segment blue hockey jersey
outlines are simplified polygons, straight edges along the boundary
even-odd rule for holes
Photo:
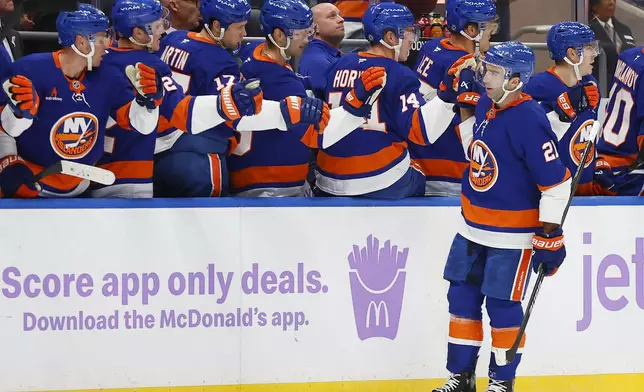
[[[558,97],[569,89],[555,72],[556,68],[552,67],[545,72],[534,75],[523,91],[541,103],[550,121],[553,130],[558,138],[560,147],[559,152],[562,163],[573,173],[577,171],[595,120],[597,120],[597,112],[593,110],[586,110],[578,115],[571,124],[559,121],[558,116],[553,109]],[[583,169],[577,189],[576,194],[584,196],[602,195],[601,187],[593,183],[595,164],[596,152],[593,146],[584,164]],[[597,84],[597,81],[589,75],[582,78],[582,83],[593,82]]]
[[[193,96],[208,95],[214,95],[226,86],[239,81],[239,67],[237,62],[230,52],[220,45],[211,40],[200,37],[197,33],[185,31],[174,31],[162,39],[159,52],[161,60],[170,66],[174,81],[183,88],[184,92]],[[170,124],[161,124],[156,145],[156,153],[172,149],[172,151],[187,151],[207,154],[210,153],[227,154],[235,148],[237,141],[233,129],[224,124],[218,126],[209,131],[195,135],[183,135],[183,132]]]
[[[342,53],[340,50],[319,39],[315,39],[307,46],[302,55],[298,67],[298,71],[302,76],[310,78],[311,87],[314,94],[317,98],[325,99],[324,93],[326,89],[327,74],[331,66],[341,57]]]
[[[238,146],[227,159],[231,182],[231,193],[244,196],[300,196],[309,170],[310,152],[308,145],[303,142],[303,138],[312,138],[314,133],[307,124],[300,124],[285,132],[274,130],[258,132],[243,132]],[[306,97],[306,89],[301,77],[293,71],[288,64],[282,65],[275,60],[262,54],[265,44],[260,44],[255,49],[252,56],[242,64],[241,73],[245,79],[259,78],[265,100],[280,101],[289,96]]]
[[[153,132],[145,135],[122,127],[111,120],[106,131],[105,146],[105,154],[99,162],[98,166],[112,171],[116,178],[114,185],[106,187],[96,183],[93,187],[95,197],[152,197],[152,185],[153,163],[157,133]],[[114,45],[109,48],[108,53],[104,58],[101,68],[108,69],[113,76],[111,83],[116,89],[132,90],[131,83],[123,71],[127,65],[141,62],[153,68],[162,77],[163,85],[165,92],[163,101],[159,108],[160,112],[159,125],[158,129],[166,129],[171,126],[176,126],[180,131],[191,132],[193,100],[190,96],[186,97],[183,93],[183,89],[173,81],[170,67],[153,54],[143,50],[124,49]]]
[[[606,115],[603,125],[603,131],[598,146],[599,155],[609,163],[615,173],[626,171],[630,165],[634,163],[644,142],[644,84],[639,78],[644,72],[644,47],[638,47],[621,52],[618,60],[612,87],[609,94],[609,101],[606,108]]]
[[[410,169],[411,161],[407,147],[409,140],[421,145],[429,144],[419,108],[426,103],[419,91],[419,81],[414,72],[403,65],[391,59],[362,52],[346,54],[329,71],[327,82],[327,101],[332,108],[338,107],[348,92],[354,87],[354,82],[364,70],[376,66],[385,67],[387,74],[387,84],[374,104],[368,122],[333,145],[320,151],[317,158],[317,186],[326,193],[342,196],[361,195],[384,189],[398,181]]]
[[[559,159],[557,140],[540,105],[528,95],[522,94],[522,98],[499,110],[487,96],[482,96],[475,110],[475,121],[473,125],[473,137],[469,146],[470,167],[467,175],[463,178],[461,199],[462,203],[462,213],[465,223],[459,231],[464,237],[482,245],[504,249],[530,249],[534,231],[541,229],[542,222],[560,223],[570,190],[569,180],[570,172]],[[461,128],[465,129],[466,124],[462,123]]]
[[[112,69],[100,67],[90,72],[84,71],[78,79],[71,79],[64,75],[61,69],[59,57],[61,52],[28,55],[18,60],[12,65],[12,75],[24,75],[32,81],[41,102],[37,116],[30,127],[15,138],[17,153],[24,158],[31,170],[36,173],[60,160],[68,160],[90,165],[94,165],[103,155],[105,127],[110,117],[124,129],[132,130],[129,117],[132,101],[135,95],[133,87],[116,86],[112,83],[117,77]],[[40,182],[43,188],[41,196],[61,196],[72,197],[80,194],[88,188],[89,183],[80,179],[64,175],[53,175],[43,178]],[[124,68],[118,72],[125,73]]]
[[[459,114],[452,114],[452,121],[443,135],[434,143],[430,146],[420,146],[410,142],[409,149],[412,159],[424,173],[426,177],[426,195],[437,196],[456,196],[460,194],[460,184],[468,164],[456,128],[461,123]],[[469,53],[463,49],[455,46],[447,39],[437,39],[426,42],[421,49],[415,69],[421,84],[420,91],[426,96],[435,94],[451,66],[459,59]],[[454,105],[457,102],[446,102]]]

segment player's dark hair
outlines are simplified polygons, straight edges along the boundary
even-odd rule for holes
[[[470,22],[472,23],[467,23],[463,30],[467,30],[468,27],[472,26],[476,28],[478,28],[478,24],[476,23]],[[459,31],[455,31],[450,28],[448,24],[447,27],[447,28],[450,33],[453,34],[459,35],[460,33]]]

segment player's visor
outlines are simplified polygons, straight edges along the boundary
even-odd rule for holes
[[[149,34],[154,36],[158,36],[162,34],[169,28],[169,24],[167,20],[163,19],[159,19],[151,24],[150,26],[150,30]]]
[[[295,30],[293,32],[291,39],[296,40],[310,40],[316,32],[317,26],[316,24],[312,24],[311,26],[305,29]]]
[[[404,38],[402,38],[411,42],[417,42],[420,36],[420,29],[418,25],[407,27],[404,32]]]
[[[494,89],[501,89],[505,84],[508,73],[504,67],[488,63],[483,60],[482,59],[477,66],[475,74],[475,78],[477,82],[485,88]]]
[[[583,53],[584,57],[591,56],[599,56],[602,52],[602,48],[599,42],[600,41],[593,41],[588,43],[584,44],[583,49]]]
[[[482,23],[485,31],[489,31],[490,36],[498,33],[500,29],[500,20],[498,14],[493,20],[486,22]]]
[[[93,34],[88,37],[88,40],[96,45],[108,47],[110,45],[114,37],[113,36],[110,31],[106,31],[108,32],[100,32]]]

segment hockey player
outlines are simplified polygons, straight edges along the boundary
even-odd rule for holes
[[[264,100],[262,104],[263,109],[259,115],[245,118],[236,124],[221,125],[198,135],[189,135],[173,127],[161,127],[156,146],[154,181],[155,197],[225,196],[228,192],[228,181],[227,155],[237,147],[239,134],[235,134],[230,125],[243,134],[249,134],[249,130],[284,130],[296,123],[319,124],[322,120],[323,105],[321,101],[307,98],[302,100],[281,99],[277,102]],[[238,64],[230,51],[238,48],[246,35],[245,26],[252,10],[246,0],[202,0],[199,4],[204,25],[199,33],[179,31],[170,34],[161,41],[160,56],[170,66],[175,81],[189,94],[195,96],[217,93],[228,86],[239,82],[240,76]],[[265,98],[269,98],[266,92],[269,82],[261,79],[261,87]],[[284,115],[291,118],[285,122]],[[242,142],[249,140],[242,137]]]
[[[638,158],[644,142],[644,83],[639,78],[644,71],[644,46],[625,50],[619,56],[606,110],[606,117],[603,124],[603,132],[597,147],[600,160],[605,160],[612,170],[603,169],[601,175],[605,177],[614,177],[614,186],[607,189],[609,194],[613,193],[622,196],[640,196],[644,194],[644,176],[639,168],[641,162]]]
[[[57,29],[62,50],[54,53],[35,54],[20,59],[13,64],[12,75],[2,86],[9,101],[2,115],[2,122],[5,132],[0,133],[1,158],[0,186],[5,197],[71,197],[81,195],[89,186],[88,181],[62,175],[54,175],[43,178],[38,184],[33,184],[33,176],[61,159],[94,165],[103,153],[105,124],[110,116],[123,128],[146,134],[154,130],[158,121],[158,109],[149,110],[144,103],[157,99],[158,81],[145,71],[146,65],[133,63],[115,71],[99,67],[109,41],[106,31],[110,21],[102,12],[89,5],[82,4],[76,12],[61,12],[57,19]],[[137,90],[132,84],[115,87],[112,81],[126,72],[126,68],[137,82]]]
[[[310,151],[308,141],[317,138],[317,131],[307,121],[288,132],[261,132],[243,133],[239,144],[228,159],[233,194],[248,197],[270,196],[275,197],[302,196],[310,193],[306,180],[309,169]],[[261,8],[260,21],[264,33],[267,37],[266,41],[255,48],[251,57],[243,62],[241,72],[245,78],[260,78],[265,100],[282,101],[289,96],[307,99],[306,90],[301,77],[294,72],[287,62],[294,56],[300,56],[314,31],[311,9],[301,0],[266,0]],[[284,114],[288,122],[295,124],[299,115]]]
[[[494,0],[450,0],[446,6],[447,27],[452,35],[447,39],[434,39],[424,44],[420,51],[415,69],[421,84],[420,90],[428,101],[437,96],[445,102],[447,110],[444,115],[452,119],[443,135],[430,147],[409,143],[409,149],[412,159],[420,168],[426,176],[425,196],[459,196],[462,178],[468,164],[455,128],[460,122],[460,117],[450,110],[457,103],[459,98],[451,86],[440,85],[449,70],[462,56],[488,50],[490,43],[490,38],[498,28],[496,17],[496,6]],[[461,104],[467,104],[463,100],[469,95],[463,95]]]
[[[369,7],[363,19],[364,31],[371,45],[367,52],[345,54],[330,70],[327,82],[327,100],[332,107],[343,107],[353,115],[368,117],[368,122],[331,146],[324,144],[318,155],[317,168],[316,196],[361,196],[374,198],[395,199],[425,195],[425,175],[412,165],[407,148],[408,141],[422,146],[434,142],[445,129],[428,123],[436,118],[430,103],[426,103],[419,90],[420,84],[415,73],[400,63],[407,59],[411,45],[417,37],[413,15],[406,6],[390,3],[378,3]],[[366,71],[372,67],[378,67],[386,71],[387,81],[378,98],[372,105],[359,105],[368,102],[362,97],[373,88],[365,79],[372,77],[374,73]]]
[[[450,284],[447,296],[450,314],[447,367],[451,374],[445,385],[433,392],[475,392],[475,366],[483,337],[482,306],[485,299],[492,331],[492,348],[508,350],[513,344],[523,318],[521,302],[528,284],[531,264],[536,272],[542,265],[547,276],[553,275],[564,260],[566,253],[560,224],[570,193],[570,172],[560,161],[557,149],[557,140],[540,105],[522,90],[532,75],[536,57],[531,49],[518,42],[506,42],[489,49],[476,74],[486,91],[477,104],[474,117],[468,118],[466,109],[460,112],[465,121],[459,127],[470,162],[469,171],[463,180],[461,196],[463,223],[453,241],[444,271],[444,277]],[[513,392],[516,369],[522,357],[523,340],[515,360],[506,366],[497,366],[493,353],[490,362],[488,392]]]
[[[237,120],[241,115],[256,115],[261,108],[262,94],[259,88],[250,90],[239,84],[231,85],[220,91],[218,96],[185,97],[182,87],[176,84],[172,78],[172,72],[167,64],[149,51],[158,51],[160,37],[164,30],[161,4],[156,0],[117,0],[112,9],[112,17],[114,29],[118,35],[118,40],[109,50],[103,64],[105,68],[123,69],[124,65],[139,62],[143,62],[149,65],[145,71],[155,76],[163,86],[164,98],[160,106],[161,126],[171,125],[182,131],[194,134],[199,134],[224,122]],[[155,141],[157,137],[156,132],[145,135],[127,130],[112,122],[106,133],[105,156],[99,161],[99,166],[112,171],[116,177],[114,185],[106,186],[96,185],[92,193],[94,197],[152,198],[153,194],[152,179]],[[131,82],[124,74],[112,80],[113,86],[127,85]],[[224,101],[232,99],[233,104],[231,112]],[[153,100],[149,105],[156,106]]]
[[[587,26],[578,22],[559,22],[552,27],[547,38],[547,42],[551,57],[556,63],[545,72],[534,75],[530,80],[524,91],[542,104],[550,121],[552,129],[559,140],[561,159],[571,172],[575,172],[578,167],[594,123],[597,119],[597,108],[599,104],[600,96],[596,81],[592,75],[593,64],[600,51],[593,31]],[[610,170],[602,160],[596,161],[594,148],[584,163],[584,168],[575,194],[582,195],[602,195],[605,189],[593,180],[596,163],[599,170]],[[598,176],[598,180],[603,180],[605,176]],[[607,188],[612,184],[604,184]]]

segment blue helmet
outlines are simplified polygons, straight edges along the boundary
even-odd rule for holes
[[[219,21],[223,29],[228,28],[231,24],[246,21],[250,18],[251,11],[251,7],[247,0],[200,0],[200,11],[202,18],[207,25],[209,25],[213,19]]]
[[[525,86],[534,72],[536,59],[533,50],[527,46],[517,41],[508,41],[491,47],[485,55],[483,62],[492,65],[503,67],[505,71],[504,79],[508,80],[517,74]]]
[[[469,23],[484,23],[494,20],[496,16],[496,6],[494,0],[448,0],[446,6],[446,19],[448,28],[452,31],[457,32],[463,31]]]
[[[69,12],[60,12],[56,20],[56,24],[60,45],[68,47],[74,45],[76,36],[80,35],[92,40],[95,34],[101,32],[106,32],[109,27],[109,18],[101,11],[88,4],[82,3],[77,11]]]
[[[292,37],[295,30],[300,30],[309,28],[313,23],[313,18],[311,10],[306,3],[300,0],[266,0],[261,8],[260,19],[261,26],[264,34],[272,34],[275,28],[282,30],[288,37]]]
[[[114,30],[119,34],[127,38],[131,37],[134,28],[139,27],[145,29],[146,32],[151,35],[152,31],[151,25],[162,18],[162,8],[159,0],[117,0],[113,6],[112,11],[112,18]]]
[[[571,22],[561,22],[554,25],[549,31],[547,39],[547,45],[550,53],[550,57],[554,60],[564,60],[567,56],[567,52],[569,48],[576,49],[578,56],[582,54],[584,46],[588,44],[596,44],[595,34],[591,28],[584,24],[570,21]]]
[[[415,25],[415,21],[413,13],[404,5],[392,3],[377,3],[370,6],[365,13],[362,20],[364,32],[365,36],[369,42],[376,43],[380,42],[384,37],[387,31],[393,31],[399,39],[403,39],[405,30],[406,29]]]

